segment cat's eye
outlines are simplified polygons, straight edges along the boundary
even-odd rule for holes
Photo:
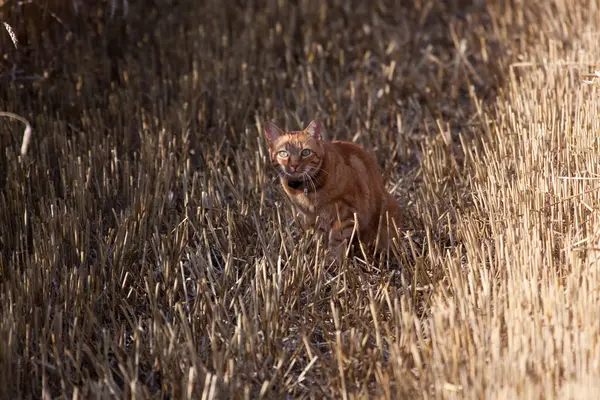
[[[277,155],[278,157],[284,159],[289,157],[289,155],[287,151],[283,150],[282,150],[277,153]]]
[[[303,149],[301,153],[302,158],[303,157],[307,157],[311,155],[312,154],[312,150],[308,149]]]

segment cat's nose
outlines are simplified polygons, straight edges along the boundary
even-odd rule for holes
[[[298,167],[298,165],[290,165],[290,169],[292,172],[296,172],[296,171]]]

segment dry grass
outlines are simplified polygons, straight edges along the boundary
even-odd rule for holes
[[[1,2],[0,20],[13,28],[20,44],[16,49],[9,34],[0,35],[0,109],[26,118],[35,130],[26,158],[21,156],[22,124],[0,118],[0,227],[0,398],[403,398],[593,398],[600,385],[600,292],[600,216],[599,94],[596,86],[580,83],[598,64],[598,4],[592,0],[512,1],[296,1],[292,2],[215,0],[88,2],[55,0],[46,2]],[[328,137],[358,141],[377,153],[390,189],[402,203],[408,219],[405,237],[388,257],[355,254],[340,268],[324,266],[319,242],[298,230],[267,161],[260,123],[267,119],[294,130],[316,116],[324,121]]]

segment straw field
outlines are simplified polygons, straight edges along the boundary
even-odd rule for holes
[[[413,1],[213,0],[15,1],[0,1],[0,90],[0,115],[0,370],[0,398],[89,399],[271,398],[593,399],[600,390],[600,92],[592,75],[600,66],[600,3],[590,0],[417,0]],[[323,122],[326,138],[358,142],[376,154],[388,188],[403,206],[403,237],[390,254],[376,255],[354,251],[339,267],[324,264],[322,243],[309,232],[301,232],[269,161],[262,129],[266,120],[293,131],[317,118]],[[26,119],[32,130],[26,148],[22,148],[25,124],[13,115]]]

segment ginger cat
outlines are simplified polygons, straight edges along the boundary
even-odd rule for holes
[[[283,188],[300,216],[303,229],[315,228],[325,234],[325,241],[328,251],[327,262],[339,261],[344,251],[344,242],[349,242],[354,228],[354,213],[356,213],[358,222],[357,230],[358,238],[367,245],[374,245],[377,239],[378,250],[384,250],[392,237],[398,238],[401,217],[399,204],[385,189],[376,158],[358,145],[350,142],[322,140],[322,129],[319,121],[314,120],[302,131],[284,132],[272,123],[267,123],[265,129],[266,138],[269,145],[272,162],[280,167],[280,180]],[[385,225],[387,214],[389,225]]]

